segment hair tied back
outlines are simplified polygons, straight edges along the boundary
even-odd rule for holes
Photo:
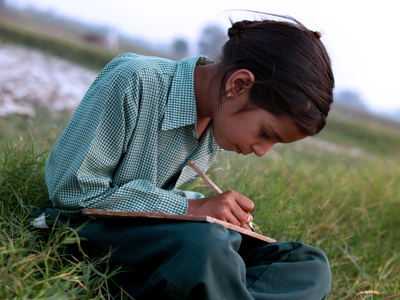
[[[319,31],[312,31],[313,35],[319,39],[320,39],[322,35],[321,34]]]
[[[253,21],[243,20],[245,21],[241,21],[233,23],[231,28],[228,31],[228,37],[231,38],[239,34],[239,33],[243,33],[248,27],[249,24],[253,23]]]

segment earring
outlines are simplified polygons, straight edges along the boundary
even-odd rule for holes
[[[230,93],[225,96],[228,98],[232,95]]]

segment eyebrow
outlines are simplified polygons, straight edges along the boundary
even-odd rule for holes
[[[272,126],[273,125],[267,124],[268,128],[271,130],[275,137],[280,143],[284,143],[283,139],[282,138],[279,134]]]

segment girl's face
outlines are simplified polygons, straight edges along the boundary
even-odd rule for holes
[[[265,110],[250,104],[245,106],[245,108],[238,111],[229,107],[229,99],[226,99],[217,113],[213,116],[215,138],[218,145],[225,150],[232,151],[245,155],[253,153],[258,156],[262,156],[268,152],[275,143],[290,143],[302,139],[306,137],[297,127],[293,121],[288,117],[278,117]]]

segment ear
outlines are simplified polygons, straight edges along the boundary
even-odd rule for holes
[[[229,96],[233,98],[237,96],[241,96],[243,94],[247,92],[252,88],[255,78],[252,72],[246,69],[241,69],[237,71],[236,71],[230,75],[226,83],[225,92],[226,90],[226,95],[231,95]]]

